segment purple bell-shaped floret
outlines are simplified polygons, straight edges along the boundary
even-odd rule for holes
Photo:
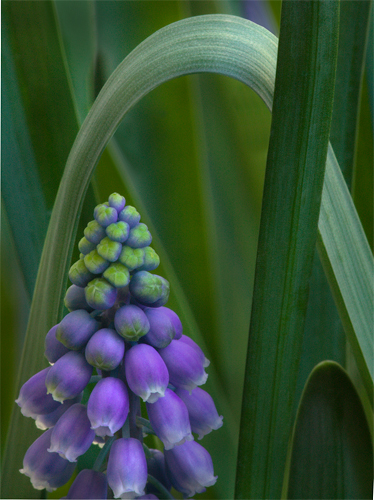
[[[118,309],[115,315],[114,322],[116,330],[121,336],[130,341],[137,341],[148,332],[150,327],[148,319],[142,309],[134,305],[125,305]]]
[[[95,332],[99,329],[100,325],[95,319],[93,319],[87,311],[82,309],[71,312],[64,317],[58,326],[56,333],[56,339],[62,343],[66,347],[72,350],[80,350],[84,347]]]
[[[193,440],[188,414],[186,406],[180,398],[170,389],[166,389],[165,396],[159,399],[154,403],[147,403],[146,406],[150,422],[156,434],[163,443],[167,451],[177,445],[181,445],[186,441]]]
[[[202,360],[198,353],[194,349],[184,342],[180,340],[174,340],[166,347],[159,350],[159,353],[163,359],[168,369],[170,382],[173,386],[183,388],[189,391],[192,391],[196,387],[205,383],[208,376],[204,369]]]
[[[64,302],[65,306],[70,312],[75,310],[84,309],[91,312],[92,308],[86,303],[84,288],[77,286],[73,284],[68,289],[65,295]]]
[[[47,451],[50,444],[52,428],[42,434],[28,449],[23,460],[23,468],[19,471],[29,477],[34,488],[38,490],[46,489],[50,492],[64,485],[69,480],[73,473],[76,465],[62,458],[56,453],[51,453]]]
[[[56,338],[56,334],[59,324],[57,324],[49,330],[45,338],[45,350],[44,354],[50,364],[53,364],[60,358],[70,350],[65,346]]]
[[[66,497],[68,499],[77,499],[75,500],[84,499],[107,499],[107,482],[106,475],[98,471],[87,469],[83,469],[77,476],[72,484]]]
[[[142,444],[137,439],[131,438],[120,438],[113,443],[108,460],[107,473],[108,484],[113,491],[115,498],[134,498],[144,494],[144,490],[147,480],[147,464]]]
[[[204,368],[208,367],[210,365],[210,361],[206,358],[204,353],[202,350],[195,341],[194,341],[189,337],[185,335],[181,335],[180,340],[188,345],[193,348],[200,358]]]
[[[81,393],[88,383],[92,374],[93,369],[91,365],[88,364],[83,354],[76,351],[70,351],[63,356],[52,366],[47,374],[45,384],[47,389],[47,393],[52,395],[53,399],[62,403],[66,399],[73,399],[80,393]]]
[[[71,462],[75,462],[77,458],[85,453],[91,445],[95,436],[95,432],[91,428],[91,424],[87,415],[87,407],[78,403],[69,408],[60,418],[52,430],[51,440],[51,444],[48,451],[57,453],[62,457]]]
[[[163,348],[170,344],[170,342],[176,337],[176,325],[179,333],[181,330],[181,325],[179,326],[180,322],[178,317],[173,311],[166,307],[160,307],[158,308],[148,308],[144,311],[148,319],[150,326],[150,330],[142,339],[142,341],[156,348]]]
[[[107,328],[104,328],[97,331],[90,339],[85,349],[85,356],[88,363],[101,370],[110,371],[115,369],[119,365],[123,358],[125,350],[125,344],[123,338],[119,336],[115,330]]]
[[[213,399],[207,392],[198,387],[192,390],[191,394],[186,390],[179,388],[176,389],[176,393],[183,401],[187,407],[192,431],[198,434],[200,440],[205,435],[209,433],[213,430],[219,429],[223,424],[223,417],[218,415]]]
[[[214,476],[213,464],[210,454],[201,445],[194,441],[188,441],[181,445],[165,451],[166,470],[174,488],[186,495],[190,497],[196,493],[200,493],[204,492],[206,488],[215,484],[218,476]]]
[[[40,414],[36,417],[35,422],[36,427],[42,430],[45,430],[54,427],[54,426],[62,415],[74,404],[81,402],[83,392],[76,397],[72,399],[66,399],[61,405],[59,402],[57,409],[50,413],[44,415]]]
[[[169,375],[165,364],[158,352],[151,346],[144,344],[136,344],[126,353],[124,364],[127,382],[130,388],[136,395],[141,397],[145,402],[154,403],[161,397],[163,397],[169,382]]]
[[[93,390],[89,398],[87,405],[87,414],[91,423],[91,427],[98,436],[113,436],[125,423],[129,410],[129,398],[127,389],[125,383],[118,378],[108,377],[99,381]]]
[[[39,415],[51,413],[60,406],[59,402],[55,401],[49,393],[48,395],[45,383],[46,378],[51,368],[48,367],[33,376],[21,387],[19,396],[16,402],[21,407],[21,413],[25,416],[35,418]]]

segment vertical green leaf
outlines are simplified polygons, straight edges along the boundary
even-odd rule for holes
[[[49,1],[32,2],[4,2],[3,6],[4,71],[3,104],[5,128],[6,132],[3,177],[3,197],[21,268],[29,294],[33,291],[50,213],[52,209],[66,159],[78,129],[78,125],[71,86],[53,3]],[[22,467],[22,459],[27,447],[37,435],[37,430],[32,420],[23,418],[13,402],[9,433],[12,437],[6,441],[3,469],[6,477],[11,478],[10,470],[17,474],[17,479],[4,481],[2,492],[4,496],[33,498],[40,495],[32,487],[28,478],[18,473],[18,469]],[[30,376],[47,365],[42,355],[44,337],[48,330],[44,328],[26,338],[15,384],[18,389]],[[94,203],[91,189],[88,193],[90,214]],[[16,348],[23,348],[20,341]],[[65,279],[60,285],[65,288]],[[15,435],[17,445],[13,445]]]
[[[283,2],[273,110],[273,116],[265,182],[249,340],[244,388],[236,483],[236,498],[279,498],[281,491],[289,436],[292,426],[294,400],[308,297],[308,286],[317,234],[317,228],[331,119],[337,53],[339,10],[339,2],[306,1],[304,2]]]
[[[302,397],[293,434],[288,487],[286,491],[286,499],[371,499],[373,480],[373,454],[368,426],[360,399],[347,373],[337,363],[326,361],[316,366],[308,379]]]
[[[337,69],[330,139],[347,184],[351,186],[354,166],[362,76],[364,66],[370,6],[370,1],[354,1],[348,0],[340,3],[339,41]],[[316,250],[314,257],[313,268],[311,278],[308,306],[298,382],[296,403],[303,389],[306,380],[314,366],[325,359],[334,360],[344,366],[346,357],[346,339],[342,324],[318,255]],[[364,195],[362,199],[368,199]]]

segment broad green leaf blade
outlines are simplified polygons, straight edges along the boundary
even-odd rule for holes
[[[317,248],[339,311],[340,316],[371,402],[373,401],[373,388],[374,370],[373,355],[374,351],[373,332],[373,305],[374,301],[373,290],[373,258],[361,224],[358,218],[351,198],[332,149],[330,147],[327,161],[327,165],[319,223],[319,234],[317,242]]]
[[[356,146],[358,118],[360,101],[360,94],[364,67],[369,26],[369,15],[371,7],[371,1],[363,0],[356,1],[349,0],[341,2],[340,15],[340,27],[338,61],[338,65],[330,140],[340,167],[349,189],[351,189]]]
[[[2,172],[2,197],[12,225],[11,229],[17,253],[28,294],[31,300],[42,250],[44,237],[46,233],[48,224],[48,212],[28,130],[23,107],[20,100],[20,93],[17,83],[9,46],[8,30],[5,25],[2,32],[2,129],[3,151],[2,160],[4,166]]]
[[[48,1],[40,2],[11,2],[4,2],[3,8],[4,23],[9,31],[10,43],[17,76],[23,92],[22,97],[26,118],[31,140],[48,209],[52,209],[67,156],[76,135],[78,128],[74,109],[72,105],[69,83],[64,72],[64,61],[57,33],[57,26],[52,2]]]
[[[80,125],[88,113],[94,99],[94,69],[97,45],[95,25],[95,4],[92,0],[69,2],[54,0],[54,3],[58,19],[68,67],[75,99],[75,103]]]
[[[4,142],[3,197],[14,239],[20,265],[30,297],[34,287],[48,221],[68,153],[78,130],[78,124],[59,34],[52,2],[5,2],[3,6],[3,38],[5,42],[3,53],[3,113],[5,135]],[[40,495],[32,487],[28,478],[19,474],[25,449],[18,447],[19,440],[30,443],[38,434],[32,419],[25,420],[16,433],[16,445],[6,445],[6,453],[15,464],[14,480],[7,474],[8,480],[3,482],[2,495],[30,498]],[[27,366],[29,375],[25,377],[19,371],[16,381],[17,390],[32,374],[46,366],[43,357],[43,338],[48,330],[39,331],[40,343],[35,342],[31,335],[23,350],[20,366]],[[10,421],[12,435],[18,421],[23,421],[22,416],[13,402],[13,415]],[[91,189],[88,198],[89,210],[91,214],[94,200]],[[17,344],[17,350],[22,351],[23,334]],[[16,331],[8,335],[16,335]]]
[[[298,410],[291,446],[291,453],[287,499],[371,499],[373,480],[373,454],[369,430],[360,399],[348,375],[340,365],[331,361],[321,363],[315,367],[307,381]]]
[[[373,191],[374,181],[374,148],[372,120],[370,111],[369,98],[369,89],[366,79],[364,79],[361,102],[360,119],[359,132],[357,148],[355,175],[353,181],[353,198],[371,249],[374,250],[374,195]]]
[[[283,2],[273,110],[273,116],[266,171],[254,290],[244,386],[235,494],[237,498],[280,498],[289,437],[292,427],[294,412],[294,400],[308,299],[308,287],[315,247],[331,119],[338,42],[339,4],[335,2]]]
[[[367,38],[367,30],[369,18],[370,2],[364,1],[345,1],[340,3],[339,41],[337,69],[330,139],[347,184],[351,186],[354,167],[360,96]],[[343,327],[316,249],[315,252],[310,287],[306,321],[297,387],[296,401],[298,401],[308,376],[314,366],[326,359],[333,360],[345,367],[346,359],[346,339]],[[360,196],[360,200],[365,200],[369,197]],[[373,185],[367,182],[368,187]]]

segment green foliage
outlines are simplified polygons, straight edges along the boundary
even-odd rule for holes
[[[338,2],[286,2],[283,8],[273,123],[268,159],[255,286],[253,286],[265,164],[271,115],[277,56],[277,39],[265,30],[238,17],[200,15],[244,12],[239,2],[206,1],[48,2],[3,2],[3,211],[10,228],[2,234],[10,264],[2,276],[13,283],[3,307],[9,311],[9,332],[1,345],[20,366],[3,365],[8,379],[17,375],[17,388],[46,364],[42,356],[45,333],[62,318],[68,270],[79,254],[77,245],[96,205],[116,190],[138,209],[153,236],[152,245],[162,260],[157,272],[171,284],[170,305],[180,316],[186,332],[202,346],[211,362],[208,385],[225,425],[202,442],[212,455],[218,481],[202,498],[233,498],[237,464],[237,497],[279,499],[283,480],[293,498],[301,493],[292,487],[307,481],[293,464],[310,459],[315,474],[308,478],[308,491],[324,499],[331,491],[359,497],[371,475],[349,475],[349,489],[339,490],[343,470],[335,467],[336,452],[331,452],[325,466],[335,480],[324,487],[316,462],[319,451],[305,451],[310,425],[316,425],[310,407],[310,394],[335,394],[334,379],[350,409],[342,426],[330,426],[341,414],[326,398],[318,402],[327,433],[344,446],[342,465],[350,463],[353,469],[372,459],[365,421],[355,389],[341,368],[321,365],[311,374],[295,421],[299,395],[314,364],[330,357],[344,364],[346,342],[341,324],[349,338],[359,375],[355,381],[364,402],[372,392],[372,256],[359,220],[333,152],[329,149],[323,193],[322,186],[332,105]],[[341,96],[334,109],[331,141],[346,176],[352,174],[362,67],[364,61],[369,2],[343,2],[336,93]],[[24,453],[38,434],[32,420],[23,418],[11,400],[5,399],[2,436],[8,435],[3,460],[3,498],[37,498],[41,495],[19,471]],[[370,161],[360,130],[357,169],[354,174],[354,187],[366,231],[371,231],[368,213]],[[308,285],[317,234],[318,209],[322,197],[317,246],[336,302],[334,306],[321,266],[313,272],[311,296],[307,315]],[[27,297],[34,293],[26,338],[14,318],[22,304],[22,317],[29,315]],[[240,414],[252,296],[252,317],[241,429]],[[363,442],[360,448],[345,439],[347,428]],[[361,118],[370,123],[370,110],[364,93]],[[294,425],[294,438],[285,474],[287,444]],[[334,333],[328,330],[330,314],[334,315]],[[53,493],[53,498],[67,494],[65,489]],[[300,61],[294,69],[290,53]],[[270,2],[277,13],[280,2]],[[80,465],[93,456],[91,449]],[[368,194],[357,195],[363,185]],[[372,415],[372,409],[365,406],[366,416]],[[353,420],[356,409],[361,423]],[[239,460],[236,464],[240,428]]]

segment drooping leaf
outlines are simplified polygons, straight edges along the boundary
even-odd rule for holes
[[[315,367],[307,381],[298,410],[290,449],[291,453],[288,485],[285,497],[289,499],[371,499],[373,480],[373,455],[369,430],[360,399],[348,375],[340,365],[331,361],[321,363]]]
[[[373,397],[374,363],[373,364],[374,343],[372,326],[374,295],[372,280],[374,269],[372,254],[347,187],[331,147],[327,159],[327,165],[319,223],[319,233],[317,241],[317,249],[339,311],[340,317],[372,405]]]

